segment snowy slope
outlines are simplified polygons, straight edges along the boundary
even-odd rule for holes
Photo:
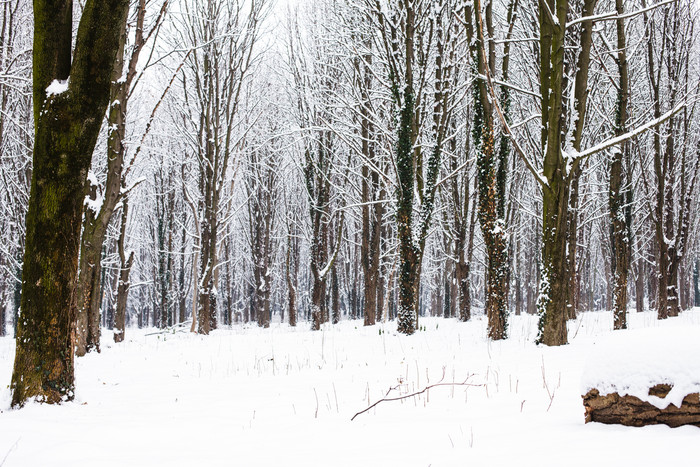
[[[0,465],[9,466],[400,466],[530,465],[547,466],[697,465],[700,431],[693,426],[674,429],[663,426],[636,428],[585,423],[580,386],[585,362],[602,340],[623,341],[629,332],[612,333],[610,313],[588,313],[570,325],[571,345],[560,348],[535,347],[536,320],[531,316],[511,317],[511,338],[504,342],[488,342],[483,317],[470,323],[428,318],[420,320],[425,329],[413,336],[396,335],[393,322],[365,329],[360,322],[346,322],[315,332],[278,324],[267,330],[239,326],[204,337],[187,333],[146,335],[154,330],[127,330],[127,341],[115,346],[104,333],[103,352],[76,360],[77,401],[61,406],[30,405],[21,410],[9,410],[10,393],[5,386],[0,395]],[[660,324],[651,313],[629,315],[632,328],[644,328],[643,338],[700,330],[700,309]],[[351,417],[386,395],[396,398],[442,380],[470,386],[442,386],[403,401],[383,402],[351,421]],[[14,352],[13,339],[3,337],[0,341],[0,379],[9,383]]]

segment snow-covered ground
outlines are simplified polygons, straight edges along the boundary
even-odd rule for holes
[[[534,316],[510,317],[510,338],[503,342],[488,342],[483,316],[469,323],[429,318],[420,319],[421,331],[412,336],[397,335],[394,322],[365,329],[360,322],[348,321],[311,333],[304,322],[297,330],[278,324],[269,329],[237,326],[229,330],[219,330],[206,337],[185,333],[148,335],[155,330],[127,330],[127,341],[116,346],[105,330],[102,353],[76,359],[76,401],[59,406],[31,404],[20,410],[9,410],[9,384],[14,354],[13,339],[0,338],[0,466],[332,466],[464,466],[469,465],[606,466],[699,465],[700,429],[691,426],[674,429],[663,426],[636,428],[584,423],[580,379],[588,357],[606,340],[624,339],[635,331],[611,332],[612,316],[608,313],[587,313],[569,326],[571,344],[557,349],[533,345],[537,325]],[[676,326],[682,336],[695,335],[700,341],[700,308],[664,322],[657,322],[653,313],[629,314],[631,328],[648,328],[643,333],[650,340]],[[385,396],[398,397],[439,382],[468,385],[442,386],[400,401],[385,401],[350,421],[354,415]]]

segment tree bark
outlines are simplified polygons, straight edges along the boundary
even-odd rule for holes
[[[285,276],[287,285],[288,295],[288,317],[290,326],[295,327],[297,323],[297,307],[296,303],[297,287],[297,273],[298,257],[297,240],[288,232],[286,262],[286,272]]]
[[[609,424],[619,424],[637,427],[660,424],[676,427],[687,425],[692,425],[700,427],[700,396],[696,393],[687,395],[683,400],[680,407],[670,404],[664,409],[660,409],[651,404],[631,395],[620,396],[616,393],[600,396],[598,389],[591,389],[583,398],[586,413],[585,418],[586,423],[591,422],[597,422]],[[649,394],[653,394],[663,398],[670,390],[670,386],[661,384],[649,389]]]
[[[33,83],[35,135],[32,184],[26,221],[26,237],[23,272],[22,312],[18,322],[16,355],[11,385],[13,406],[22,406],[29,398],[53,404],[73,398],[76,289],[81,220],[88,168],[109,98],[111,75],[129,5],[125,0],[87,0],[78,27],[74,58],[71,62],[72,26],[72,2],[68,0],[53,2],[38,0],[34,3]],[[50,95],[45,91],[55,79],[60,87],[64,81],[65,91]]]
[[[540,317],[538,342],[547,345],[565,345],[568,341],[566,324],[569,301],[570,268],[567,253],[567,242],[570,237],[569,204],[573,180],[582,161],[563,152],[564,114],[563,98],[564,90],[565,26],[569,9],[569,0],[543,0],[539,7],[540,37],[540,52],[542,107],[542,145],[544,154],[543,174],[547,183],[542,186],[543,198],[542,274],[538,304]],[[585,119],[588,73],[593,22],[589,20],[582,23],[581,42],[574,87],[575,109],[573,149],[579,150]],[[590,16],[595,8],[596,0],[585,0],[582,16]]]
[[[630,263],[631,239],[631,223],[630,188],[624,185],[630,183],[625,172],[624,164],[628,159],[629,144],[623,143],[619,149],[614,150],[609,175],[609,211],[611,222],[612,249],[611,262],[611,270],[613,277],[613,301],[612,305],[614,320],[614,329],[627,329],[626,317],[628,301],[628,278]],[[620,18],[616,19],[617,33],[617,38],[619,81],[616,123],[616,135],[620,136],[627,131],[627,127],[629,92],[629,82],[626,52],[625,22],[621,17],[624,13],[623,0],[616,0],[616,10]]]
[[[645,308],[644,299],[645,301],[645,292],[644,269],[643,258],[639,257],[637,261],[635,288],[636,304],[636,312],[639,313],[643,312]]]
[[[540,44],[543,135],[543,147],[545,151],[543,167],[543,172],[548,184],[543,188],[542,247],[542,276],[539,289],[538,310],[540,316],[538,341],[548,346],[567,344],[567,273],[566,248],[568,221],[569,186],[561,147],[564,49],[564,37],[568,8],[568,0],[543,0],[547,3],[540,2]],[[547,7],[557,19],[556,23],[549,19],[545,11]]]
[[[694,304],[696,307],[700,307],[700,258],[695,261],[693,277],[694,283]]]
[[[479,192],[478,217],[487,253],[487,269],[486,276],[487,292],[485,309],[488,320],[488,336],[494,340],[505,339],[507,335],[508,256],[505,219],[505,175],[507,164],[507,145],[502,141],[501,153],[497,154],[495,148],[495,125],[491,100],[485,79],[479,79],[475,88],[475,112],[473,132],[477,150],[477,175]],[[488,52],[481,17],[481,1],[475,0],[474,5],[475,22],[477,26],[477,38],[474,51],[479,76],[484,76],[494,69],[495,57],[492,40]],[[486,31],[493,36],[492,16],[492,2],[487,2],[485,10]],[[509,97],[507,93],[503,97],[503,106],[506,113],[509,106]]]
[[[122,24],[116,58],[113,65],[110,92],[110,105],[108,111],[107,178],[103,193],[98,196],[96,185],[90,183],[88,194],[93,204],[100,195],[103,203],[94,209],[85,209],[81,245],[79,274],[77,288],[78,302],[76,336],[76,355],[81,356],[92,350],[99,352],[100,338],[100,309],[102,293],[100,280],[102,273],[101,260],[104,241],[113,212],[119,200],[125,154],[126,118],[129,94],[132,84],[137,72],[136,66],[144,44],[143,29],[145,14],[145,0],[139,0],[136,15],[136,27],[135,40],[127,65],[125,79],[122,79],[125,64],[126,22]]]
[[[120,230],[120,234],[118,242],[118,251],[120,259],[120,268],[119,272],[115,316],[114,333],[113,338],[115,343],[123,342],[125,336],[126,316],[127,303],[130,284],[129,277],[130,272],[134,259],[134,252],[132,251],[127,258],[125,251],[125,246],[126,228],[128,216],[128,200],[124,199],[122,205],[122,212]]]

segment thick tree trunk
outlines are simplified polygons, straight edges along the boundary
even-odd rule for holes
[[[562,345],[567,343],[567,292],[568,272],[566,252],[568,217],[569,187],[561,145],[563,119],[562,115],[564,48],[564,29],[561,25],[566,23],[568,8],[568,2],[564,0],[545,0],[547,5],[540,4],[540,44],[542,107],[542,147],[545,152],[544,156],[543,171],[548,183],[543,189],[542,246],[542,267],[537,308],[540,315],[538,341],[547,345]],[[556,22],[548,17],[548,10],[556,17]]]
[[[563,180],[552,177],[549,183],[552,190],[543,190],[543,227],[542,276],[537,307],[540,314],[540,334],[537,341],[549,346],[564,345],[568,342],[566,324],[568,316],[567,309],[567,301],[568,265],[566,255],[567,227],[568,216],[566,211],[568,200],[568,191]]]
[[[414,171],[412,131],[414,114],[414,99],[412,87],[406,86],[404,93],[404,102],[400,114],[400,120],[398,128],[397,154],[396,158],[399,184],[397,214],[396,222],[397,226],[399,246],[399,264],[398,291],[399,295],[398,324],[398,331],[409,335],[415,333],[417,322],[417,288],[419,276],[418,271],[418,254],[413,239],[413,215],[415,175]]]
[[[478,217],[487,253],[486,284],[486,300],[485,309],[488,320],[488,333],[491,340],[503,339],[507,337],[508,256],[505,219],[505,184],[508,149],[507,142],[502,140],[500,153],[496,153],[494,112],[486,80],[480,78],[474,90],[475,110],[473,134],[477,150],[478,208]],[[492,40],[487,45],[481,19],[481,2],[477,0],[474,4],[474,19],[477,26],[477,39],[473,49],[478,74],[484,76],[495,68],[495,54]],[[492,3],[487,1],[485,9],[486,31],[493,37],[492,12]],[[503,107],[507,119],[510,99],[507,90],[503,95]],[[507,80],[507,67],[504,71]]]
[[[329,222],[328,205],[330,187],[325,172],[328,168],[330,154],[326,150],[330,145],[330,134],[322,131],[320,137],[323,141],[319,141],[317,157],[313,161],[311,151],[307,149],[306,154],[305,180],[309,199],[310,216],[312,227],[312,244],[310,250],[310,263],[312,287],[310,309],[312,330],[320,330],[321,324],[327,321],[326,292],[327,267],[328,255],[328,226]]]
[[[630,182],[625,174],[624,163],[628,158],[628,144],[623,143],[621,147],[613,152],[613,159],[610,166],[609,181],[609,207],[612,242],[611,269],[613,277],[613,301],[612,306],[614,318],[614,329],[627,329],[626,317],[628,301],[628,278],[630,263],[631,235],[630,227],[631,219],[628,191],[624,184]],[[620,18],[617,21],[617,35],[619,83],[617,109],[616,136],[626,133],[629,95],[628,69],[626,57],[626,43],[624,19]],[[616,6],[617,14],[621,17],[624,12],[622,0],[616,0]]]
[[[314,280],[312,285],[311,302],[311,308],[312,330],[319,330],[323,321],[323,310],[325,307],[325,280]]]
[[[26,238],[23,271],[22,313],[17,328],[17,345],[11,388],[13,406],[22,406],[30,397],[50,404],[73,398],[76,291],[80,230],[88,168],[109,98],[111,74],[128,8],[128,2],[121,0],[88,0],[83,10],[72,61],[72,1],[52,3],[38,0],[34,2],[34,20],[33,77],[35,136],[32,183],[26,222]],[[47,94],[47,88],[52,82],[60,87],[64,81],[65,90],[59,88],[57,94]]]
[[[420,192],[422,176],[416,169],[420,155],[420,149],[413,146],[417,133],[413,71],[415,55],[414,45],[415,35],[415,14],[413,2],[405,2],[402,6],[403,24],[405,28],[404,43],[405,50],[404,63],[404,80],[400,84],[398,76],[394,77],[394,101],[399,107],[399,118],[397,123],[396,160],[398,182],[397,193],[396,227],[397,227],[399,262],[398,293],[398,332],[410,335],[417,329],[418,311],[418,291],[420,276],[420,251],[414,241],[413,221],[414,197],[417,185]]]
[[[568,342],[566,323],[568,313],[570,272],[566,246],[569,235],[569,205],[572,183],[581,163],[580,159],[568,160],[572,156],[564,157],[562,136],[564,132],[564,68],[566,23],[569,10],[569,0],[544,0],[540,4],[540,52],[542,104],[542,146],[544,154],[543,173],[547,183],[542,186],[543,198],[543,233],[542,274],[538,304],[540,319],[538,341],[547,345],[562,345]],[[573,146],[577,151],[580,147],[585,117],[592,29],[592,21],[584,21],[582,25],[581,40],[574,87],[575,105]],[[595,8],[596,0],[585,0],[582,16],[590,16]]]
[[[497,209],[497,202],[499,197],[495,174],[493,147],[493,120],[489,118],[484,121],[483,132],[480,149],[481,160],[477,162],[480,174],[479,181],[479,218],[488,256],[486,281],[487,281],[486,313],[488,321],[488,333],[490,338],[495,340],[507,338],[507,295],[508,291],[507,282],[507,249],[504,219],[498,216]]]

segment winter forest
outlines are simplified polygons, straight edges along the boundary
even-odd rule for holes
[[[527,432],[534,423],[552,436],[581,438],[615,449],[602,425],[586,433],[582,395],[588,421],[615,420],[617,406],[601,408],[577,387],[581,378],[601,397],[614,393],[620,405],[635,395],[662,411],[653,423],[700,426],[700,367],[667,360],[700,352],[700,277],[700,13],[694,0],[33,0],[3,0],[0,22],[0,337],[3,393],[0,399],[0,465],[94,465],[101,449],[83,451],[76,464],[73,450],[64,446],[55,455],[33,452],[26,444],[51,431],[37,402],[74,402],[49,415],[56,423],[74,416],[97,428],[101,417],[114,417],[140,395],[137,379],[170,397],[172,372],[186,393],[204,398],[196,382],[200,377],[234,387],[237,373],[247,378],[239,400],[222,402],[214,386],[206,410],[242,415],[240,436],[222,425],[192,439],[226,444],[230,436],[247,439],[243,465],[268,465],[286,458],[259,453],[265,436],[284,437],[293,465],[304,437],[287,432],[296,423],[328,449],[341,445],[328,431],[365,440],[378,453],[382,435],[399,446],[425,445],[417,457],[366,458],[354,453],[332,465],[462,465],[476,445],[485,460],[498,443],[495,434],[474,438],[506,424]],[[620,432],[640,449],[640,466],[661,456],[659,442],[681,439],[692,445],[697,428],[654,427]],[[185,411],[152,395],[142,423],[155,423],[163,444],[174,431],[152,405],[206,432],[195,403]],[[166,464],[137,439],[122,461]],[[290,414],[264,422],[265,410],[245,408],[282,397]],[[115,425],[110,436],[151,436],[149,431]],[[431,434],[403,436],[396,431],[424,425]],[[532,447],[521,438],[514,447],[534,462]],[[202,465],[227,465],[214,448]],[[454,420],[478,411],[482,424]],[[671,367],[687,377],[684,383],[663,374]],[[602,351],[597,364],[583,366],[593,351]],[[115,384],[123,391],[101,395],[102,386]],[[621,358],[618,370],[607,367],[612,354]],[[187,455],[167,460],[168,465],[186,464]],[[691,451],[675,452],[680,466]],[[385,428],[371,426],[382,413]],[[636,383],[614,382],[629,374]],[[582,465],[600,458],[589,452]]]

